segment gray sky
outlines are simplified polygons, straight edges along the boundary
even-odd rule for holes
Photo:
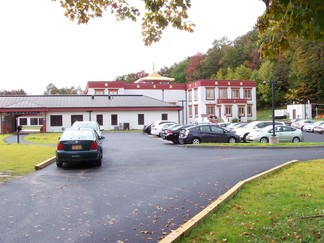
[[[80,25],[67,19],[58,1],[54,2],[50,0],[12,0],[8,1],[2,1],[0,11],[0,90],[24,89],[28,94],[42,94],[50,82],[59,88],[77,86],[85,89],[87,81],[111,81],[117,76],[140,71],[151,73],[154,63],[156,71],[165,66],[167,67],[199,52],[204,53],[212,46],[212,42],[225,36],[232,40],[250,31],[265,8],[264,3],[258,0],[192,0],[192,8],[189,13],[190,20],[196,24],[194,34],[169,28],[165,31],[160,42],[156,43],[149,47],[145,46],[142,40],[140,21],[135,23],[129,20],[122,22],[116,22],[113,16],[107,14],[102,18],[92,20],[86,25]]]

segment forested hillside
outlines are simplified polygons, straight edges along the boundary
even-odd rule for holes
[[[262,81],[283,81],[280,85],[276,85],[276,94],[275,99],[277,104],[289,104],[293,102],[298,102],[302,103],[309,100],[313,103],[324,104],[324,61],[323,57],[324,43],[322,42],[308,41],[297,38],[291,39],[289,49],[275,56],[265,55],[262,56],[260,52],[260,40],[257,28],[234,40],[230,40],[225,37],[219,40],[215,40],[212,44],[209,50],[205,53],[198,53],[183,60],[169,67],[164,67],[157,71],[162,75],[175,78],[174,82],[179,83],[189,82],[200,79],[235,80],[257,80],[257,98],[258,109],[271,105],[271,88],[269,84],[264,85]],[[138,74],[131,74],[115,78],[118,80],[124,80],[132,82],[143,76],[143,71]]]

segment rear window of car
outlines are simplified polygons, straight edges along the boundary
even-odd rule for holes
[[[94,140],[95,138],[93,132],[89,131],[65,131],[62,135],[60,140]]]
[[[97,130],[99,129],[98,125],[95,123],[76,123],[71,127],[76,128],[91,128]]]

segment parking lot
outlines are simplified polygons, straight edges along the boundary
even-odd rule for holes
[[[1,200],[0,219],[0,242],[53,242],[58,240],[62,242],[138,242],[151,241],[155,242],[188,220],[239,181],[291,160],[298,160],[302,161],[311,159],[324,158],[324,148],[280,149],[241,149],[229,148],[192,148],[167,142],[155,137],[140,133],[131,133],[113,132],[104,134],[106,138],[104,142],[104,156],[101,167],[85,166],[80,164],[63,168],[58,168],[53,164],[40,171],[31,174],[16,181],[0,185]],[[324,135],[310,134],[310,139],[324,139]]]

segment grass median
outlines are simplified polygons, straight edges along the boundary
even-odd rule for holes
[[[246,184],[233,199],[222,206],[213,214],[208,217],[186,237],[181,242],[294,242],[324,242],[324,195],[323,191],[324,185],[324,159],[305,162],[295,163],[287,168],[284,168],[273,174],[263,179]]]
[[[54,156],[55,154],[55,146],[45,146],[41,144],[8,144],[4,142],[4,139],[10,135],[0,135],[0,152],[1,156],[0,161],[0,182],[5,182],[32,172],[35,171],[35,165],[44,161]]]

